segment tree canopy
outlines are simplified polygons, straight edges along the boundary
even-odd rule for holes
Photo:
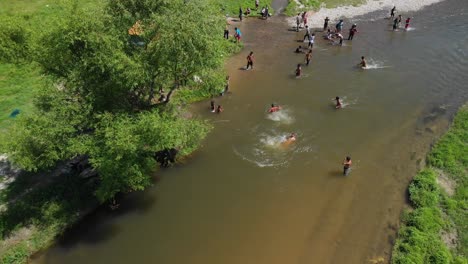
[[[32,59],[40,64],[44,73],[52,79],[38,91],[35,100],[37,110],[34,114],[22,117],[11,131],[6,147],[11,159],[24,169],[35,171],[51,168],[61,161],[85,154],[101,180],[96,194],[101,201],[111,199],[117,193],[143,189],[150,184],[149,174],[155,169],[154,153],[166,149],[175,148],[185,155],[194,150],[211,127],[202,120],[182,118],[179,113],[180,105],[168,102],[176,89],[204,89],[210,93],[224,85],[219,70],[226,55],[234,45],[221,39],[225,21],[210,1],[199,0],[181,1],[154,0],[108,1],[104,8],[96,10],[80,9],[76,1],[65,1],[64,12],[54,19],[31,46]],[[166,92],[168,100],[157,103],[154,99],[155,89]],[[202,77],[204,83],[198,84],[192,80],[195,75]],[[138,29],[136,33],[129,31],[137,23]]]

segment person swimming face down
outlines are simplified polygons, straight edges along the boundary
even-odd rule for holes
[[[274,104],[271,104],[271,106],[268,112],[271,113],[273,113],[278,111],[282,108],[281,107]]]

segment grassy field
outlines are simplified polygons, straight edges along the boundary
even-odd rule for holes
[[[413,209],[405,212],[402,217],[403,225],[400,230],[393,250],[392,263],[396,264],[457,263],[455,264],[468,263],[468,139],[468,104],[460,109],[450,129],[438,142],[428,156],[428,167],[419,173],[414,179],[409,188],[410,198]]]
[[[15,118],[9,116],[16,109],[20,110],[20,114],[29,113],[32,109],[32,97],[35,89],[41,82],[41,76],[37,67],[33,65],[0,64],[0,132],[4,132],[14,121]]]
[[[20,115],[27,113],[32,110],[32,98],[35,88],[40,85],[41,75],[38,67],[27,59],[23,62],[15,63],[0,61],[0,132],[5,132],[14,122],[14,118],[9,117],[13,110],[17,109],[20,110]],[[11,19],[21,25],[29,29],[32,38],[46,26],[50,18],[61,11],[59,4],[59,0],[2,0],[0,3],[0,22],[4,19]],[[82,7],[92,7],[98,5],[101,1],[81,0]]]

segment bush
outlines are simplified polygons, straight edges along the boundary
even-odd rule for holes
[[[0,20],[0,24],[2,25],[0,28],[0,61],[8,63],[12,63],[19,62],[24,60],[28,58],[29,52],[29,33],[23,25],[19,24],[17,20],[14,20],[10,18],[4,18]]]
[[[411,201],[415,207],[421,207],[425,206],[430,207],[437,206],[439,202],[439,197],[438,186],[436,182],[436,175],[434,171],[428,169],[420,172],[414,179],[409,188],[410,196]]]

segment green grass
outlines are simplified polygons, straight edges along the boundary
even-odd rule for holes
[[[14,109],[20,109],[20,115],[28,113],[33,110],[32,101],[34,91],[40,84],[42,79],[37,66],[33,65],[0,64],[0,132],[5,132],[14,122],[15,118],[10,117],[10,115]]]
[[[38,67],[34,64],[30,64],[30,60],[25,57],[25,61],[18,64],[13,64],[10,62],[0,61],[0,132],[4,134],[13,123],[15,119],[9,118],[10,113],[15,109],[19,109],[22,115],[32,110],[32,99],[35,88],[40,85],[41,75]],[[56,14],[60,13],[62,9],[59,6],[60,1],[56,0],[2,0],[0,3],[0,21],[5,20],[12,19],[20,25],[28,28],[32,39],[46,27],[51,18]],[[101,1],[81,0],[81,7],[85,8],[98,6]]]
[[[428,156],[428,167],[416,175],[409,188],[410,198],[414,210],[405,212],[402,218],[403,225],[399,232],[393,251],[392,260],[393,264],[419,263],[423,264],[430,263],[468,263],[468,167],[468,105],[460,109],[450,129],[437,143]],[[441,190],[436,181],[439,171],[449,176],[456,184],[455,194],[451,196]],[[442,231],[453,232],[455,229],[458,236],[457,244],[455,250],[449,250],[440,236]]]

